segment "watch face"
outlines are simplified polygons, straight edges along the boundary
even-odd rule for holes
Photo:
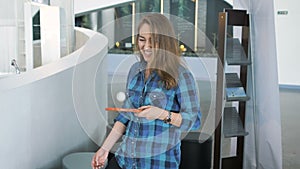
[[[170,123],[168,122],[171,122],[171,118],[167,118],[166,121],[166,122]]]
[[[166,123],[170,123],[171,122],[171,118],[168,117],[164,119],[165,124]]]

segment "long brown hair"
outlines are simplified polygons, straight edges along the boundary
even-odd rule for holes
[[[140,29],[143,24],[148,24],[150,27],[153,48],[152,48],[154,56],[152,58],[147,64],[147,67],[151,72],[156,70],[166,88],[169,89],[177,86],[178,80],[177,82],[179,71],[178,73],[178,68],[181,64],[180,53],[178,45],[178,41],[175,35],[174,29],[168,18],[161,14],[157,13],[153,13],[147,15],[142,18],[139,24],[137,32],[140,32]],[[139,35],[137,35],[135,45],[136,43],[136,48],[139,52],[138,41]],[[140,54],[140,60],[144,60],[141,53]]]

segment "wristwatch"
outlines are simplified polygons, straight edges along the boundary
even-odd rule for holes
[[[170,123],[171,121],[171,114],[173,114],[169,111],[168,110],[168,115],[163,121],[166,123]]]

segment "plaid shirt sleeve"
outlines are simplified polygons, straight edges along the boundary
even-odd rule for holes
[[[127,89],[130,81],[131,83],[132,78],[138,73],[140,66],[141,66],[139,62],[135,62],[137,63],[133,64],[129,71],[127,78],[127,85],[126,83]],[[115,117],[114,122],[118,121],[122,123],[123,123],[126,127],[128,123],[130,118],[130,114],[128,113],[120,112],[116,118]],[[122,107],[125,108],[132,108],[132,105],[128,99],[127,99],[126,99]],[[126,93],[127,98],[128,98],[128,93]]]
[[[182,118],[182,123],[180,129],[180,130],[184,131],[195,130],[199,128],[200,126],[201,113],[200,110],[200,102],[198,98],[195,82],[195,81],[190,71],[184,70],[186,71],[182,71],[179,75],[179,83],[177,93],[176,92],[180,106],[180,111]]]

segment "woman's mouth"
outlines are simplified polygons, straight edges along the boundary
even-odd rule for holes
[[[144,54],[148,56],[151,56],[152,54],[152,50],[144,50]]]

